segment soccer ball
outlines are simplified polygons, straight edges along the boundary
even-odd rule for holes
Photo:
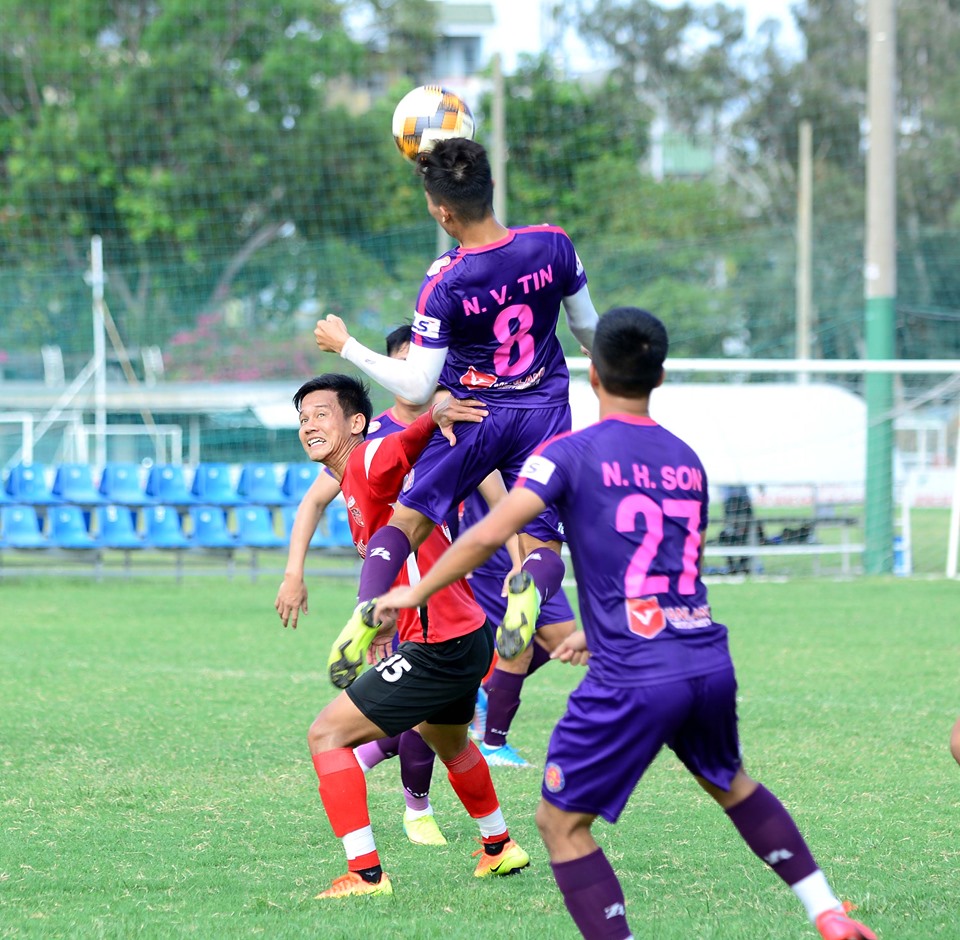
[[[438,85],[426,85],[413,89],[401,99],[394,112],[392,122],[392,132],[398,148],[403,156],[410,161],[415,161],[419,153],[430,150],[438,140],[454,137],[473,138],[475,127],[474,117],[468,105],[459,95]]]

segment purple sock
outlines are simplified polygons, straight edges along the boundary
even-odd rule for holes
[[[631,934],[625,915],[625,901],[622,888],[613,869],[602,850],[598,848],[595,852],[575,860],[551,864],[552,871],[569,912],[585,940],[626,940]]]
[[[410,810],[425,810],[429,804],[429,792],[431,784],[435,755],[433,751],[416,730],[410,730],[401,734],[399,748],[401,781],[403,786],[406,805]]]
[[[760,785],[750,796],[727,811],[729,817],[751,850],[767,864],[789,885],[793,885],[817,870],[817,865],[794,821],[775,795]]]
[[[390,589],[410,553],[410,543],[403,531],[391,525],[385,525],[372,535],[368,543],[364,560],[361,568],[358,595],[358,600],[362,602],[379,596]]]
[[[360,759],[367,768],[372,768],[384,760],[397,756],[400,737],[394,736],[376,740],[359,746],[355,749]]]
[[[487,717],[484,744],[490,747],[499,747],[506,743],[506,739],[513,719],[520,705],[520,695],[525,675],[509,673],[497,667],[483,688],[487,694]]]
[[[549,549],[542,548],[533,551],[524,559],[522,570],[528,572],[532,577],[541,597],[541,605],[551,596],[560,591],[565,571],[565,565],[559,554]]]
[[[534,652],[526,674],[527,678],[544,665],[550,661],[550,654],[548,650],[536,642],[532,642],[531,647]]]

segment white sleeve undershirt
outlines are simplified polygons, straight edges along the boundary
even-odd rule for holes
[[[585,284],[582,289],[573,295],[563,298],[562,302],[570,331],[585,349],[591,351],[595,332],[599,317],[589,294],[588,288]]]
[[[415,404],[426,403],[435,391],[448,348],[428,348],[411,343],[405,360],[392,358],[372,351],[351,336],[342,348],[340,356],[358,367],[371,378],[393,394]]]

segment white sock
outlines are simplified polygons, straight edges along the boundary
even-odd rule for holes
[[[822,871],[818,869],[790,887],[804,906],[810,921],[814,922],[821,913],[828,910],[843,910],[842,903],[833,893]]]
[[[361,757],[359,752],[359,748],[355,748],[353,751],[358,763],[364,774],[366,774],[371,768],[365,764]]]
[[[432,806],[428,803],[427,808],[420,810],[410,809],[409,807],[405,808],[404,817],[405,821],[413,821],[424,816],[433,815],[433,811]]]
[[[346,834],[341,840],[348,860],[354,859],[362,855],[368,854],[376,850],[375,843],[371,827],[367,826]]]
[[[486,816],[476,820],[480,829],[481,836],[488,838],[499,835],[507,831],[507,827],[501,809],[498,807],[494,812]]]

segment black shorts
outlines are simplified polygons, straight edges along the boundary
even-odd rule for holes
[[[492,661],[493,649],[493,631],[488,621],[470,634],[443,642],[427,644],[405,641],[393,653],[362,673],[346,691],[348,695],[361,712],[389,736],[399,734],[425,721],[435,724],[468,724],[473,718],[478,688]]]

